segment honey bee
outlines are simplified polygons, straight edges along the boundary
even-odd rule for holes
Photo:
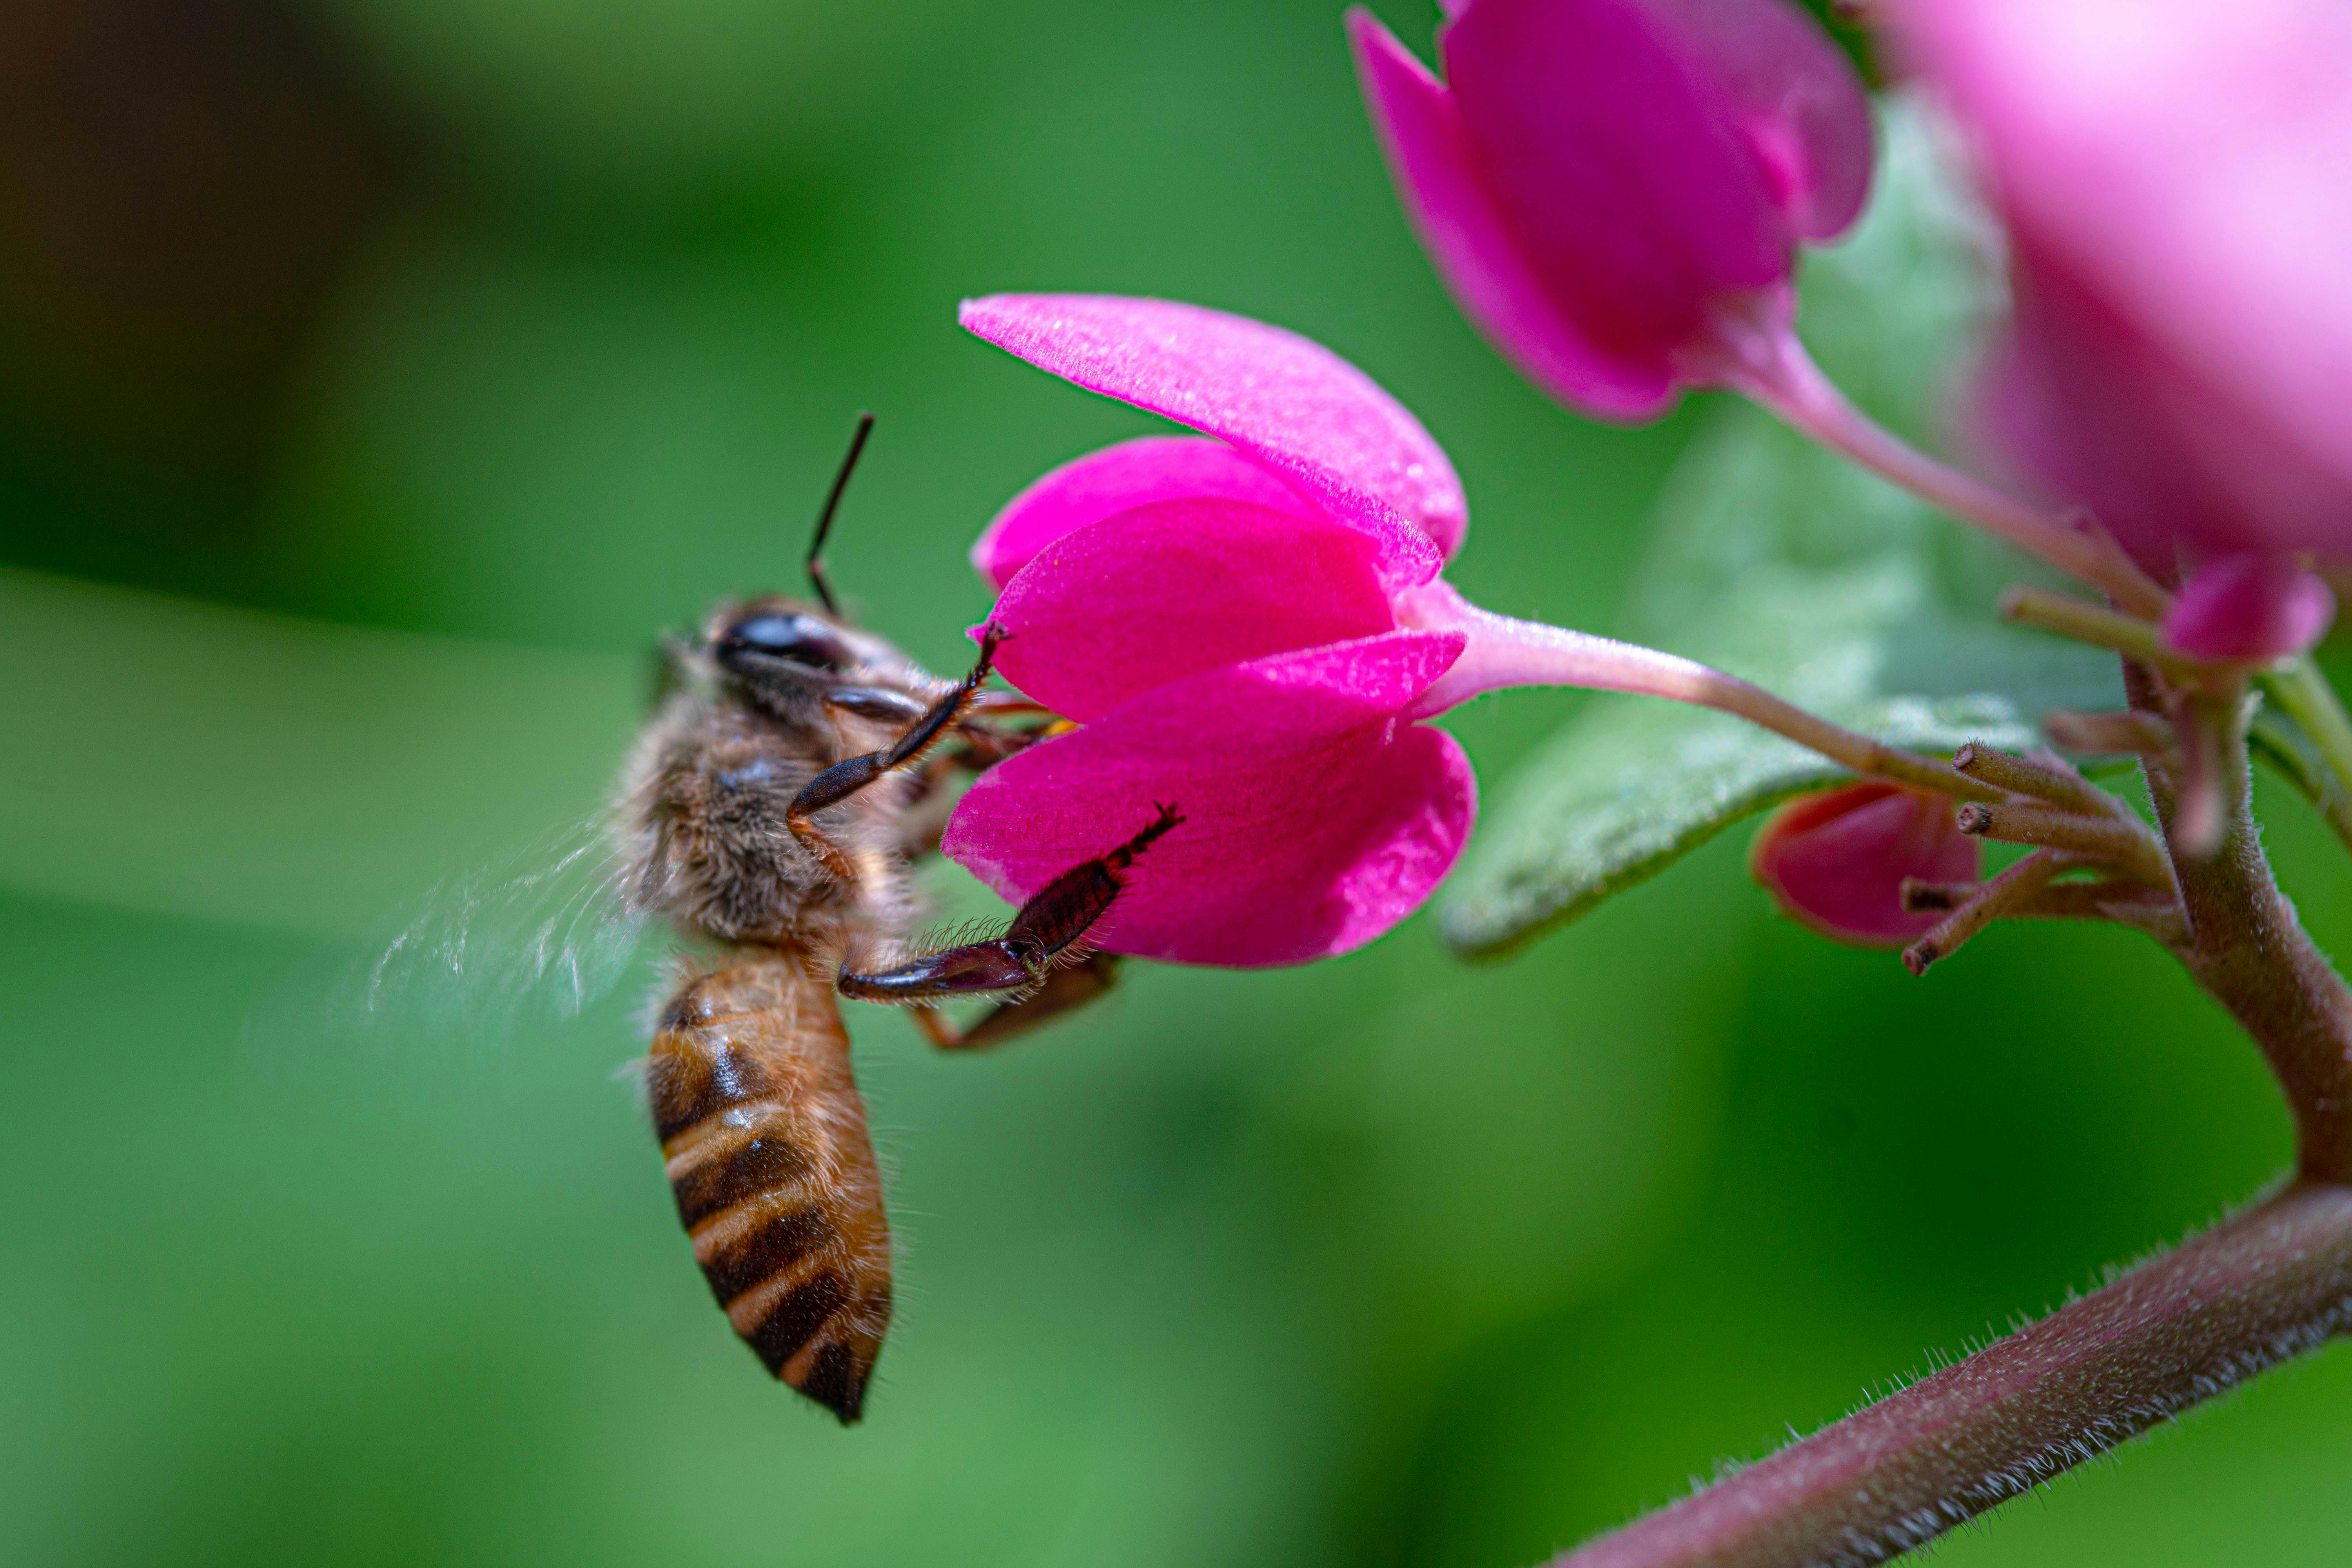
[[[1087,942],[1150,846],[1183,820],[1171,805],[1123,842],[1054,880],[1018,911],[1000,937],[909,954],[905,942],[917,913],[908,868],[938,847],[954,776],[989,766],[1038,739],[1040,710],[984,688],[1002,634],[990,627],[970,672],[951,683],[928,673],[887,641],[855,627],[835,601],[821,558],[833,517],[872,424],[864,417],[835,479],[806,558],[813,602],[771,595],[718,605],[695,637],[670,645],[668,685],[633,752],[620,790],[621,889],[628,906],[718,946],[723,957],[681,981],[660,1011],[645,1074],[652,1118],[678,1213],[707,1280],[734,1329],[776,1378],[854,1423],[891,1313],[890,1244],[882,1190],[837,996],[907,1005],[933,1044],[952,1049],[994,1043],[1098,995],[1112,983],[1114,960]],[[963,995],[995,999],[972,1027],[958,1030],[939,1004]]]

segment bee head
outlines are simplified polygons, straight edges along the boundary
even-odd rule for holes
[[[799,719],[839,692],[872,689],[926,700],[939,684],[885,640],[854,629],[812,604],[772,595],[719,606],[706,625],[704,650],[721,678],[755,706],[785,719]]]
[[[763,600],[719,617],[709,637],[709,652],[720,667],[741,680],[783,673],[838,677],[848,673],[864,662],[845,628],[824,615],[782,600]]]

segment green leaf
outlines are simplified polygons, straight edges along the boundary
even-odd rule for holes
[[[1846,725],[1906,747],[1947,753],[1971,738],[2011,750],[2035,743],[2035,721],[2052,707],[2111,707],[2120,700],[2115,662],[2105,655],[2005,626],[1992,611],[2001,586],[2047,578],[2042,569],[1816,447],[1744,403],[1718,406],[1667,481],[1622,635],[1707,661]],[[1439,910],[1447,940],[1469,954],[1495,954],[1579,916],[1752,814],[1845,775],[1816,754],[1720,713],[1654,700],[1596,695],[1508,781]],[[1829,373],[1874,416],[1916,440],[1933,427],[1958,371],[2002,300],[1997,232],[1968,194],[1944,132],[1914,106],[1896,100],[1882,117],[1885,154],[1873,208],[1847,243],[1811,257],[1802,282],[1804,336]]]

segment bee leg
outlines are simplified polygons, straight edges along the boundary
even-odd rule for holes
[[[1036,991],[1026,996],[1001,1003],[967,1027],[959,1028],[938,1005],[919,1005],[910,1009],[914,1021],[931,1044],[942,1049],[966,1049],[993,1046],[1027,1032],[1100,997],[1115,984],[1119,963],[1118,955],[1097,952],[1074,963],[1053,969]]]
[[[1137,856],[1184,820],[1172,805],[1160,806],[1154,820],[1120,846],[1055,878],[1021,908],[1003,938],[950,948],[873,975],[845,971],[835,983],[842,994],[863,1000],[918,1006],[918,1024],[941,1046],[985,1044],[1084,1002],[1109,987],[1109,968],[1094,964],[1083,943],[1087,932],[1112,906]],[[1016,992],[968,1034],[957,1035],[934,1005],[947,997]]]
[[[899,852],[909,861],[922,860],[938,852],[958,796],[947,786],[958,773],[975,773],[985,765],[961,746],[935,752],[917,769],[912,798],[898,824]]]
[[[903,819],[899,848],[908,860],[919,860],[938,852],[956,802],[947,787],[959,775],[976,775],[1070,725],[1016,729],[1000,726],[981,718],[967,718],[957,726],[958,743],[934,752],[919,768],[909,811]],[[982,697],[999,695],[983,691]]]
[[[917,763],[963,719],[991,668],[994,651],[1003,634],[992,626],[985,633],[979,656],[970,674],[926,710],[891,747],[847,759],[824,770],[801,790],[786,811],[786,824],[798,840],[835,876],[853,885],[860,879],[854,862],[812,821],[814,814],[844,800],[892,772]]]

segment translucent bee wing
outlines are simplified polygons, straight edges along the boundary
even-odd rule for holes
[[[336,989],[335,1010],[347,1025],[363,1027],[422,1025],[502,1034],[529,1016],[571,1017],[610,994],[630,969],[648,922],[624,895],[624,863],[604,818],[587,818],[472,873],[441,883],[422,899],[404,925],[349,972]]]

